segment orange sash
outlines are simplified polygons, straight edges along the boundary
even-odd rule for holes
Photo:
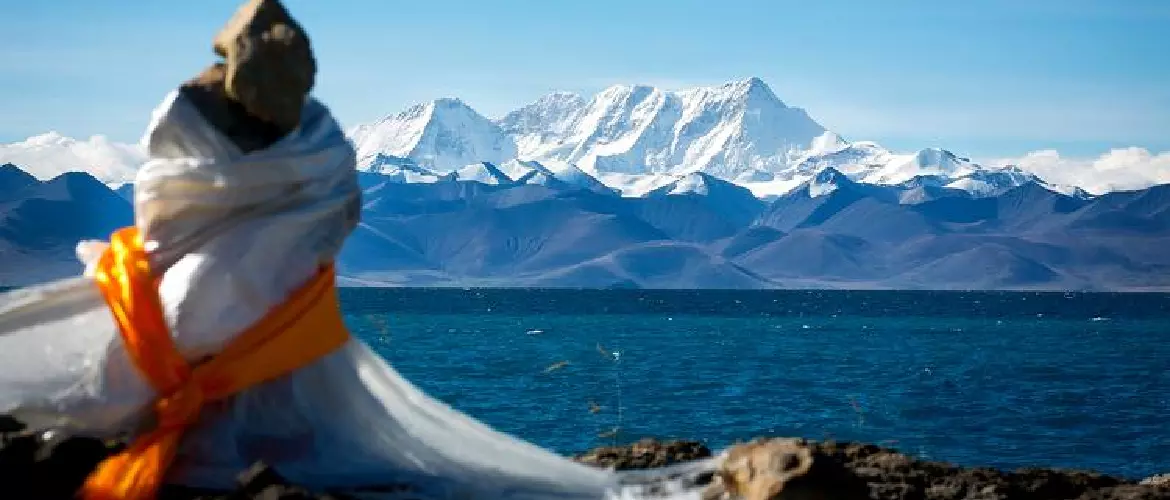
[[[335,287],[335,271],[332,265],[324,267],[316,276],[258,322],[228,343],[220,353],[205,363],[191,367],[179,353],[169,332],[158,297],[156,277],[151,274],[142,239],[135,227],[118,230],[112,235],[109,249],[102,255],[96,267],[95,278],[120,329],[129,357],[160,395],[154,406],[157,416],[157,427],[133,440],[125,451],[102,462],[87,480],[81,491],[84,500],[145,500],[154,498],[175,455],[184,429],[195,423],[205,402],[224,399],[247,388],[278,378],[305,366],[339,348],[350,338],[342,319]]]

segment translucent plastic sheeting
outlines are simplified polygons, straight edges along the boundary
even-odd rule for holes
[[[614,472],[585,466],[490,428],[419,391],[356,338],[340,350],[295,373],[206,407],[198,424],[186,434],[168,481],[209,488],[231,488],[239,472],[261,458],[293,482],[312,488],[348,490],[356,497],[434,499],[456,498],[525,499],[582,498],[698,498],[698,490],[686,479],[712,467],[712,460],[647,474]],[[301,127],[270,148],[245,155],[206,122],[180,92],[172,92],[156,110],[144,139],[150,158],[135,180],[136,223],[145,235],[155,271],[161,272],[160,297],[177,346],[189,361],[211,355],[309,278],[321,262],[333,259],[358,220],[361,205],[352,146],[324,106],[308,99]],[[79,435],[107,436],[136,431],[156,394],[129,362],[104,301],[88,277],[79,277],[0,296],[0,412],[9,412],[33,425]],[[102,246],[90,241],[79,246],[78,256],[89,265]]]

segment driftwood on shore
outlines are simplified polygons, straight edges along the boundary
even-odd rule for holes
[[[719,470],[698,478],[707,499],[856,499],[895,500],[1024,499],[1135,500],[1170,499],[1170,476],[1157,476],[1141,481],[1091,473],[1037,468],[1008,472],[987,468],[963,467],[914,459],[891,449],[860,443],[813,442],[795,439],[762,439],[732,447]],[[0,416],[0,499],[69,500],[88,474],[101,459],[120,449],[121,443],[76,438],[63,440],[21,430],[18,425]],[[698,441],[641,441],[627,445],[597,448],[572,457],[580,463],[623,470],[656,468],[711,457],[711,451]],[[168,487],[159,495],[161,500],[176,500],[347,499],[346,495],[312,492],[288,483],[272,469],[260,464],[240,473],[238,490],[227,492]],[[371,491],[401,488],[391,485],[379,487],[371,485]]]

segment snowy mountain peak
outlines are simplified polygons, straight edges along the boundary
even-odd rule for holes
[[[560,189],[587,190],[598,194],[613,195],[619,195],[616,191],[573,165],[561,162],[551,162],[547,165],[536,161],[512,160],[499,166],[499,170],[519,184],[537,184]]]
[[[788,107],[763,80],[757,77],[751,77],[741,80],[731,81],[716,85],[679,90],[675,93],[681,96],[703,96],[706,100],[738,104],[745,104],[775,106],[783,108]]]
[[[442,97],[435,99],[428,104],[431,108],[440,109],[444,108],[449,109],[459,109],[475,111],[461,99],[456,97]]]
[[[458,98],[441,98],[428,103],[415,105],[396,115],[386,117],[372,124],[355,127],[349,135],[357,148],[359,168],[368,168],[378,154],[412,159],[419,166],[438,172],[450,172],[474,163],[484,161],[499,163],[517,156],[515,145],[496,124],[481,115]]]
[[[684,189],[700,189],[706,177],[732,182],[766,199],[790,193],[829,168],[855,183],[923,190],[924,199],[958,189],[976,196],[991,196],[1039,178],[1002,159],[987,167],[942,148],[928,148],[901,154],[869,141],[850,142],[816,122],[801,108],[785,104],[762,78],[751,77],[715,85],[670,91],[646,85],[613,85],[589,97],[567,92],[552,92],[494,121],[482,116],[460,98],[446,97],[414,105],[396,114],[351,128],[348,133],[358,152],[358,168],[400,182],[433,182],[483,174],[486,181],[501,181],[482,167],[483,162],[502,168],[513,161],[520,172],[503,169],[501,173],[518,183],[564,183],[582,188],[638,197],[668,185]],[[84,170],[113,187],[131,180],[146,157],[140,146],[114,142],[100,135],[81,141],[50,131],[12,144],[0,144],[0,162],[18,165],[38,179],[48,179],[67,171]],[[1065,174],[1061,169],[1039,168],[1048,189],[1078,197],[1090,196],[1071,184],[1102,175]],[[1126,175],[1137,185],[1154,184],[1166,176],[1141,172],[1151,158],[1135,158],[1125,172],[1112,168],[1107,176]],[[1082,162],[1080,169],[1098,169],[1097,163]],[[1071,182],[1066,186],[1046,181]]]
[[[574,166],[594,179],[622,184],[621,191],[644,193],[674,182],[672,175],[702,172],[746,185],[767,185],[763,192],[787,191],[829,167],[859,183],[897,185],[922,176],[938,177],[941,186],[987,170],[942,148],[926,148],[910,154],[896,154],[871,142],[850,143],[813,120],[803,109],[786,105],[761,78],[752,77],[713,86],[671,92],[645,85],[613,85],[587,99],[571,92],[552,92],[492,123],[458,99],[440,99],[413,107],[399,114],[353,130],[362,168],[370,168],[378,154],[408,159],[433,172],[453,172],[483,161],[500,166],[513,159]],[[1020,177],[1006,173],[993,180],[970,178],[953,187],[988,192],[1021,182]],[[522,178],[509,172],[513,181]]]
[[[663,92],[658,89],[649,85],[639,84],[616,84],[603,89],[594,99],[594,101],[612,102],[615,101],[641,101],[651,94]]]
[[[411,159],[394,156],[381,153],[376,153],[360,170],[380,175],[386,180],[399,183],[431,183],[447,179],[454,179],[456,174],[440,174],[419,166]]]
[[[905,182],[917,176],[930,175],[953,179],[972,173],[982,168],[967,160],[958,157],[949,151],[937,148],[925,148],[911,155],[886,155],[886,160],[882,166],[872,169],[864,175],[861,180],[866,183],[891,185]]]
[[[771,90],[761,78],[753,76],[732,84],[746,89],[749,91],[763,91],[771,94]]]
[[[580,95],[572,92],[556,91],[546,95],[537,100],[536,103],[550,106],[557,105],[564,105],[583,104],[587,101]]]
[[[726,183],[709,174],[701,172],[692,172],[676,176],[674,180],[663,186],[651,191],[650,195],[675,195],[692,194],[705,196],[710,194],[712,190],[712,186],[717,183]]]
[[[849,177],[840,171],[832,167],[826,167],[810,179],[805,186],[808,196],[814,198],[828,195],[843,187],[853,184]]]
[[[544,127],[561,123],[585,106],[588,102],[578,94],[567,92],[554,92],[541,97],[532,103],[510,112],[497,122],[505,132],[511,134],[522,134],[528,132],[541,132]]]
[[[763,104],[771,104],[778,105],[782,107],[788,107],[761,78],[754,76],[743,80],[724,84],[723,87],[729,89],[732,94],[752,104],[760,105]]]
[[[1044,183],[1039,178],[1012,166],[994,169],[987,169],[967,162],[968,168],[947,176],[938,176],[949,181],[944,185],[949,188],[962,190],[976,196],[994,196],[1028,183]],[[1059,189],[1052,190],[1060,192]]]
[[[812,182],[823,184],[838,184],[848,182],[850,182],[849,178],[845,174],[833,167],[827,167],[820,171],[813,177]]]
[[[923,148],[916,155],[920,162],[935,163],[943,161],[957,161],[958,159],[954,153],[940,148]]]
[[[455,172],[456,178],[461,181],[472,181],[490,185],[501,185],[505,186],[517,183],[513,178],[503,172],[493,164],[489,162],[480,162],[475,164],[465,166]]]
[[[577,116],[589,102],[577,94],[565,92],[557,92],[544,96],[532,103],[509,113],[497,121],[497,126],[514,141],[520,153],[538,148],[545,142],[568,133]]]
[[[759,77],[719,85],[671,92],[645,85],[613,85],[584,102],[562,95],[545,97],[510,114],[500,121],[502,128],[515,139],[521,159],[557,160],[578,165],[585,171],[597,174],[668,174],[702,171],[726,178],[757,177],[755,171],[777,171],[785,167],[792,156],[814,149],[816,141],[827,131],[802,110],[787,107]]]

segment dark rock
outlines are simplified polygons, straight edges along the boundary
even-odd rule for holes
[[[1025,469],[1009,472],[988,468],[964,468],[944,463],[919,460],[890,449],[868,444],[827,442],[819,443],[795,439],[760,439],[733,448],[704,496],[709,499],[729,498],[733,491],[751,500],[758,498],[803,498],[895,500],[973,500],[977,499],[1044,500],[1052,499],[1107,500],[1170,499],[1170,487],[1157,476],[1138,483],[1125,479],[1085,472],[1048,469]],[[599,448],[575,457],[579,461],[607,467],[620,463],[626,469],[648,468],[653,461],[645,459],[645,442],[626,446]],[[658,444],[658,449],[663,450],[668,445]]]
[[[644,439],[631,445],[623,446],[600,447],[572,458],[578,462],[601,467],[614,468],[618,470],[655,468],[710,457],[712,452],[704,445],[696,441],[676,441],[662,442],[652,439]]]
[[[123,443],[84,438],[58,438],[49,433],[44,434],[23,432],[24,424],[0,414],[0,423],[6,431],[0,431],[0,499],[9,500],[75,500],[77,491],[100,462],[123,449]],[[238,479],[239,486],[235,491],[227,492],[177,486],[166,486],[160,491],[159,500],[348,500],[346,496],[314,493],[289,483],[274,470],[259,462],[241,474]]]
[[[33,433],[14,432],[0,434],[0,489],[0,499],[73,500],[75,493],[88,475],[103,459],[120,449],[118,445],[105,443],[99,440],[78,438],[61,440],[48,435]]]
[[[867,480],[857,475],[843,462],[835,459],[816,447],[802,440],[792,439],[762,439],[728,449],[727,457],[715,475],[720,478],[709,486],[704,494],[705,498],[742,498],[746,500],[795,499],[812,499],[829,498],[836,499],[869,498],[872,493]],[[900,499],[914,488],[897,488]]]
[[[159,500],[348,500],[348,497],[335,495],[313,493],[306,489],[290,484],[276,470],[259,461],[239,475],[237,479],[238,487],[235,491],[226,492],[178,486],[167,486],[160,493]]]
[[[1034,468],[1009,472],[986,468],[965,468],[911,458],[894,450],[868,444],[806,441],[798,439],[760,439],[731,448],[719,470],[692,478],[690,483],[705,488],[705,500],[728,499],[735,493],[746,500],[765,499],[975,500],[980,499],[1033,500],[1141,500],[1170,499],[1170,487],[1162,475],[1140,482],[1092,473]],[[100,460],[121,449],[119,444],[78,438],[60,440],[18,430],[0,434],[0,499],[69,500]],[[159,500],[348,500],[344,495],[313,492],[289,483],[274,469],[259,462],[239,475],[237,489],[228,492],[167,485],[160,493]],[[649,469],[711,457],[711,451],[699,442],[643,440],[629,445],[598,448],[573,457],[581,463],[620,469]],[[410,492],[407,485],[370,485],[365,492]],[[653,493],[656,489],[649,483],[645,491]]]
[[[314,84],[316,65],[307,35],[278,0],[248,0],[213,39],[214,51],[226,60],[212,65],[194,78],[180,86],[180,90],[195,106],[206,120],[246,153],[263,149],[278,141],[299,125],[305,101]]]
[[[275,143],[288,133],[285,129],[273,123],[249,114],[242,104],[229,97],[225,89],[226,69],[225,64],[215,64],[208,68],[198,76],[182,85],[179,90],[197,108],[204,119],[230,140],[245,153],[263,149]]]
[[[315,82],[316,64],[307,34],[278,0],[249,0],[235,14],[215,37],[213,44],[215,52],[226,59],[224,88],[228,96],[240,103],[252,115],[274,124],[286,132],[293,130],[299,125],[304,101]]]
[[[5,435],[23,430],[26,426],[17,420],[7,415],[0,415],[0,435]]]

